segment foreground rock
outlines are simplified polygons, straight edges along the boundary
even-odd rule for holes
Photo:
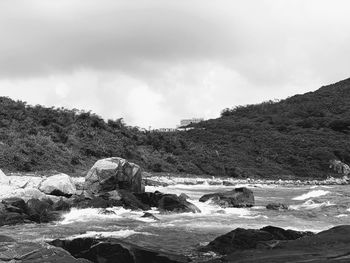
[[[234,190],[223,192],[203,195],[199,200],[201,202],[205,202],[209,200],[210,200],[214,203],[224,208],[229,207],[252,207],[254,204],[254,197],[253,193],[250,189],[243,187],[241,188],[235,188]]]
[[[222,254],[227,254],[231,252],[247,249],[253,249],[258,247],[273,247],[277,240],[293,240],[302,237],[306,235],[312,235],[312,232],[302,232],[290,230],[285,230],[281,228],[270,226],[259,229],[248,229],[238,228],[228,233],[217,238],[200,250],[205,251],[213,251]]]
[[[179,263],[189,262],[189,259],[185,256],[169,254],[139,247],[126,242],[111,238],[107,239],[79,238],[72,240],[54,240],[49,244],[65,249],[75,257],[84,258],[97,263],[112,263],[116,262],[125,263]]]
[[[64,249],[49,245],[47,243],[35,242],[36,243],[28,242],[18,242],[14,239],[10,237],[4,236],[0,236],[0,262],[11,262],[34,263],[83,263],[87,263],[92,262],[85,259],[76,259],[66,251]]]
[[[95,163],[88,173],[85,179],[85,189],[94,193],[98,193],[112,191],[118,189],[122,189],[127,190],[131,192],[139,193],[144,192],[144,187],[142,183],[141,170],[139,166],[124,159],[117,157],[113,157],[111,158],[101,159]]]
[[[259,230],[243,229],[237,229],[210,242],[208,246],[201,249],[205,251],[211,250],[226,255],[218,261],[211,261],[214,262],[276,262],[294,262],[350,262],[350,225],[344,225],[335,227],[317,234],[311,234],[308,232],[301,232],[288,230],[272,227],[266,227]]]
[[[64,196],[69,197],[76,193],[76,188],[73,181],[72,180],[68,175],[61,173],[62,174],[57,174],[49,177],[40,183],[39,190],[47,194],[59,196]]]

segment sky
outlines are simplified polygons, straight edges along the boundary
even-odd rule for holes
[[[207,119],[218,117],[223,109],[241,105],[256,103],[272,99],[281,99],[294,95],[316,90],[323,85],[330,84],[350,77],[350,1],[342,0],[124,0],[0,0],[0,95],[25,101],[30,104],[81,109],[94,112],[106,119],[122,118],[129,125],[147,128],[174,127],[184,118],[201,117]]]

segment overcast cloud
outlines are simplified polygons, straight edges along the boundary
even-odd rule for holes
[[[350,2],[346,0],[270,0],[148,0],[1,0],[0,5],[0,95],[22,100],[35,104],[92,110],[105,118],[124,118],[127,124],[143,127],[175,127],[181,118],[197,117],[216,118],[224,108],[294,95],[317,89],[321,86],[350,77]]]

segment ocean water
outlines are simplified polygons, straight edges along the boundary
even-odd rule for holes
[[[190,201],[199,207],[202,213],[161,214],[156,210],[149,211],[159,218],[159,222],[148,218],[142,218],[143,211],[132,211],[119,207],[109,208],[116,214],[108,215],[99,214],[99,209],[73,209],[65,214],[62,221],[48,224],[32,224],[1,227],[0,234],[8,235],[20,240],[43,241],[59,238],[94,237],[115,237],[145,247],[169,252],[189,255],[193,250],[218,236],[228,232],[238,227],[249,228],[259,228],[270,225],[297,230],[304,230],[318,232],[340,224],[350,224],[350,186],[346,185],[318,186],[295,186],[265,185],[245,185],[254,192],[256,205],[251,208],[222,208],[214,205],[209,202],[203,203],[198,201],[201,196],[208,193],[230,190],[238,186],[208,185],[209,184],[191,185],[178,184],[166,187],[147,187],[145,191],[153,191],[158,190],[165,193],[173,193],[177,194],[184,193],[191,197]],[[290,210],[284,211],[267,210],[265,206],[272,202],[280,202],[290,206]]]

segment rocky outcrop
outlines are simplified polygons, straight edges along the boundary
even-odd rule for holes
[[[215,243],[211,242],[208,246],[209,249],[215,250],[226,255],[220,259],[220,262],[240,262],[244,263],[267,262],[283,263],[286,262],[294,263],[299,262],[318,262],[322,263],[333,262],[350,262],[350,225],[343,225],[334,227],[328,230],[315,234],[306,233],[289,230],[288,235],[285,237],[285,232],[278,228],[274,228],[267,231],[262,229],[254,231],[244,230],[251,232],[251,237],[243,236],[238,232],[245,233],[242,229],[237,229],[221,237],[221,243],[217,238]],[[269,234],[274,237],[270,240],[265,240],[270,238]],[[262,235],[261,230],[267,233]],[[302,233],[302,237],[300,239],[300,233]]]
[[[40,183],[39,190],[47,194],[59,196],[64,196],[69,197],[74,194],[76,194],[76,188],[73,181],[72,180],[68,175],[61,173],[62,174],[57,174],[49,177]]]
[[[206,246],[200,249],[203,251],[213,251],[222,254],[226,254],[242,250],[259,248],[263,247],[270,248],[277,244],[280,240],[294,240],[304,236],[309,236],[313,234],[310,232],[304,232],[289,230],[285,230],[281,228],[270,226],[259,229],[248,229],[238,228],[226,234],[219,237],[212,241]]]
[[[101,193],[110,191],[118,189],[122,189],[127,190],[131,192],[140,193],[144,191],[144,187],[142,183],[141,170],[139,166],[124,159],[117,157],[111,157],[113,158],[108,158],[97,161],[94,165],[89,171],[85,179],[85,189],[94,193]]]
[[[223,192],[203,195],[199,200],[201,202],[205,202],[209,200],[214,203],[220,206],[225,208],[228,207],[252,207],[254,204],[254,196],[252,191],[244,187],[240,188],[235,188],[234,190]]]
[[[43,242],[20,242],[10,237],[4,236],[0,236],[0,262],[14,262],[33,263],[37,262],[54,263],[92,263],[86,259],[76,259],[65,250],[64,249],[49,245]]]
[[[110,238],[106,239],[79,238],[72,240],[55,240],[49,243],[52,245],[65,249],[75,257],[84,258],[97,263],[112,263],[116,262],[129,263],[183,263],[191,261],[187,257],[180,255],[176,255],[143,248],[132,244],[115,239]]]
[[[271,203],[267,205],[266,204],[266,209],[271,210],[277,210],[281,211],[290,209],[288,207],[288,206],[282,203]]]

